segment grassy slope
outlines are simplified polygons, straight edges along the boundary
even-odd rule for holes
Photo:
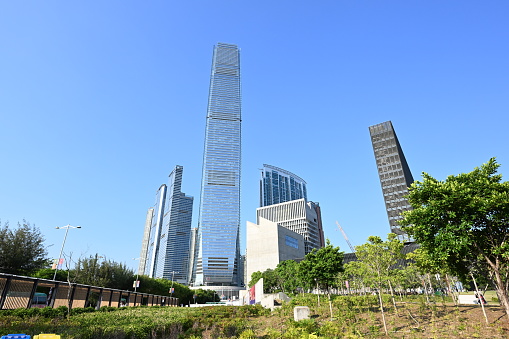
[[[72,316],[68,319],[64,317],[45,318],[40,316],[21,316],[0,314],[0,334],[17,333],[25,333],[33,335],[41,333],[54,333],[61,334],[63,339],[70,338],[220,338],[340,338],[368,338],[385,337],[379,309],[373,296],[357,297],[334,297],[333,302],[333,319],[330,318],[328,302],[323,296],[319,307],[316,296],[309,295],[295,298],[292,302],[271,313],[259,307],[233,307],[229,306],[198,308],[128,308],[106,312],[85,313]],[[398,301],[398,313],[386,298],[386,316],[390,337],[399,338],[507,338],[509,334],[509,324],[502,309],[495,305],[488,305],[487,310],[489,324],[486,325],[480,306],[462,306],[457,308],[449,302],[438,297],[435,303],[427,304],[422,296]],[[311,319],[297,323],[293,321],[293,308],[296,304],[310,306]]]

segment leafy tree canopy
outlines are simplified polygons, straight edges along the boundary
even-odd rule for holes
[[[396,276],[395,266],[398,260],[404,258],[402,252],[403,244],[394,233],[389,233],[386,242],[377,236],[370,236],[367,243],[356,247],[356,254],[358,261],[349,263],[348,265],[349,271],[356,275],[362,276],[365,283],[371,287],[381,288],[387,284],[390,280]]]
[[[305,256],[304,260],[299,263],[299,269],[300,275],[304,283],[309,287],[313,287],[317,286],[322,289],[327,290],[331,287],[335,286],[337,282],[337,275],[343,271],[343,259],[344,253],[340,251],[339,247],[334,247],[327,238],[327,245],[317,250],[315,248]]]
[[[18,223],[17,228],[11,229],[7,221],[2,227],[0,222],[0,272],[21,275],[27,275],[48,265],[47,251],[44,245],[44,238],[37,227],[31,226],[29,222],[23,220],[22,224]]]
[[[428,265],[447,267],[451,273],[464,277],[470,272],[470,268],[481,260],[489,269],[494,278],[498,293],[509,317],[508,282],[507,276],[509,265],[509,182],[502,182],[502,176],[496,172],[500,166],[493,157],[488,162],[468,173],[448,176],[445,181],[440,181],[423,172],[423,180],[414,182],[409,190],[409,201],[414,209],[403,213],[404,217],[401,223],[406,231],[420,244],[428,256]]]

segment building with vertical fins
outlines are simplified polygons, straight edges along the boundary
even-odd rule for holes
[[[240,221],[241,140],[241,93],[240,70],[240,56],[238,47],[231,44],[219,43],[214,47],[213,54],[206,123],[198,230],[196,236],[196,255],[195,259],[192,285],[196,286],[205,285],[212,285],[238,286],[242,277],[238,272],[238,263],[240,255],[239,241]]]
[[[286,170],[270,165],[264,164],[261,170],[260,189],[260,207],[286,202],[303,198],[307,201],[307,195],[306,182],[298,176]]]
[[[401,230],[398,221],[402,218],[401,213],[404,211],[411,210],[411,206],[405,196],[408,195],[408,187],[412,184],[414,180],[395,132],[391,120],[369,127],[370,134],[376,162],[386,208],[391,232],[397,234],[399,239],[405,241],[410,241],[409,236]]]
[[[144,274],[154,278],[171,279],[181,283],[186,284],[188,280],[189,251],[191,232],[193,198],[184,194],[181,190],[183,170],[182,166],[177,165],[170,174],[168,185],[163,184],[157,191],[155,206],[148,211],[146,221],[139,266],[139,274]]]

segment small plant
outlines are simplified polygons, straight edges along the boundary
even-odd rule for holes
[[[255,339],[257,338],[253,330],[249,329],[248,329],[244,331],[239,335],[239,339]]]

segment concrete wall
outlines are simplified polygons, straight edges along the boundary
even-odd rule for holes
[[[252,272],[260,271],[262,272],[268,269],[275,269],[278,263],[285,260],[304,258],[304,241],[302,235],[281,226],[276,223],[263,218],[259,218],[259,224],[247,222],[247,236],[246,247],[247,253],[246,257],[247,269],[246,285],[251,279]],[[298,243],[298,248],[291,247],[286,244],[286,235],[296,239]]]

